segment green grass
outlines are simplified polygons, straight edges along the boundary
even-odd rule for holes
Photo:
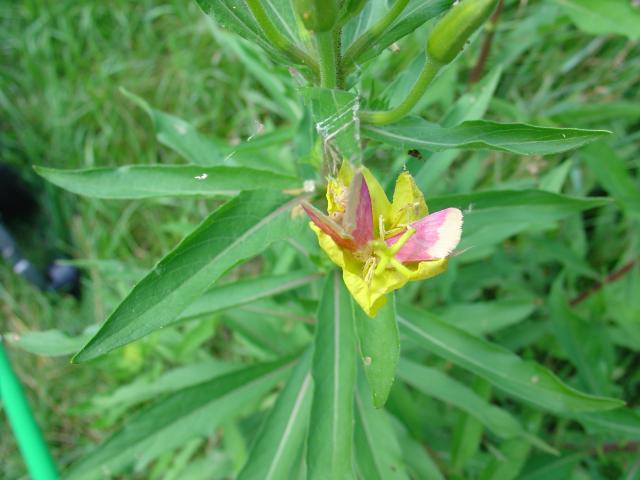
[[[0,333],[20,333],[56,328],[74,335],[102,321],[146,270],[174,246],[215,204],[206,200],[111,202],[75,197],[43,184],[30,169],[32,165],[68,168],[114,165],[184,162],[158,143],[147,115],[120,92],[121,86],[147,100],[154,107],[191,121],[201,132],[234,143],[256,133],[257,124],[282,122],[260,78],[255,78],[193,2],[180,0],[111,1],[32,0],[0,3],[0,160],[15,165],[40,192],[44,209],[39,229],[60,239],[52,244],[41,238],[23,238],[29,254],[37,255],[44,243],[78,261],[83,270],[81,299],[38,292],[0,263]],[[607,104],[640,104],[640,45],[615,37],[589,37],[562,20],[561,16],[544,12],[529,16],[512,4],[500,24],[486,71],[504,61],[506,70],[486,118],[576,127],[609,128],[616,134],[612,141],[638,186],[640,115],[607,116]],[[245,347],[226,347],[225,331],[211,339],[211,331],[189,326],[179,333],[174,330],[159,333],[88,365],[70,366],[66,358],[43,358],[15,349],[8,349],[54,456],[62,467],[80,457],[132,412],[124,406],[103,411],[93,397],[108,397],[120,385],[153,379],[170,368],[210,357],[208,352],[246,356]],[[574,162],[562,191],[578,195],[603,194],[597,178],[577,153],[514,162],[508,154],[459,154],[430,194],[516,186],[536,186],[563,160]],[[463,267],[466,277],[478,279],[452,292],[455,271],[428,285],[440,293],[439,299],[468,301],[501,292],[516,295],[522,282],[543,299],[562,256],[552,252],[540,252],[540,263],[529,257],[537,239],[549,240],[544,231],[521,243],[506,242],[504,251],[490,260],[490,268],[473,264]],[[564,223],[558,237],[596,272],[604,275],[638,254],[638,221],[621,216],[615,206]],[[478,52],[472,49],[439,82],[423,103],[426,117],[437,121],[455,99],[467,90],[466,75]],[[369,69],[362,90],[382,91],[422,48],[424,28],[403,42],[400,55],[383,54],[390,62]],[[10,479],[26,478],[26,472],[4,418],[0,423],[0,477]],[[613,478],[631,470],[631,461],[621,453],[589,463],[575,478]],[[640,380],[632,371],[638,355],[626,347],[619,377],[625,380],[623,397],[635,407],[640,400]],[[406,161],[371,152],[371,163],[387,172]],[[524,328],[498,338],[515,349],[529,332]],[[610,318],[618,312],[593,304],[580,313]],[[152,478],[163,478],[161,465],[178,464],[172,455],[160,458]],[[581,109],[604,105],[592,123]],[[590,280],[576,278],[573,295],[590,285]],[[569,372],[568,363],[550,359],[548,365]],[[425,297],[422,286],[416,285],[409,290],[413,298]],[[630,288],[639,282],[625,279],[617,288]],[[526,22],[537,24],[534,35],[525,29]],[[632,320],[635,311],[631,306],[625,314]],[[539,353],[532,347],[525,350],[531,357]],[[514,263],[524,266],[521,272],[511,269]],[[610,295],[625,295],[612,288]]]
[[[0,141],[3,161],[18,166],[28,181],[39,186],[45,207],[44,232],[57,225],[65,240],[59,247],[71,256],[85,261],[82,300],[40,293],[12,273],[3,263],[0,267],[2,291],[0,331],[19,334],[26,331],[56,328],[75,334],[103,319],[130,287],[135,278],[180,240],[187,227],[205,216],[212,206],[204,201],[104,202],[81,199],[42,185],[29,168],[34,165],[76,168],[87,166],[183,162],[173,153],[158,145],[147,115],[120,92],[120,86],[136,93],[156,107],[191,120],[204,132],[230,140],[250,135],[260,112],[253,102],[261,95],[257,84],[231,54],[220,49],[212,34],[210,24],[194,3],[145,1],[89,2],[3,2],[0,8],[1,65],[0,70]],[[94,392],[106,392],[144,366],[159,368],[162,362],[141,360],[135,349],[120,356],[117,372],[104,364],[89,370],[68,365],[68,359],[42,359],[11,348],[10,353],[21,378],[26,379],[30,401],[55,457],[64,465],[81,453],[89,439],[99,440],[103,426],[96,430],[97,412],[89,403]],[[25,471],[5,421],[0,423],[0,453],[3,478],[20,478]],[[35,254],[43,244],[23,238],[28,253]],[[241,92],[254,92],[254,98],[237,94]]]

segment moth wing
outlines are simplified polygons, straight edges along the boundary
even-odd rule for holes
[[[343,248],[350,250],[355,250],[355,243],[353,237],[350,235],[339,225],[328,216],[307,202],[303,202],[300,204],[312,222],[321,230],[332,238],[336,244]]]
[[[404,263],[441,259],[448,257],[453,251],[460,241],[463,221],[463,216],[461,210],[454,208],[448,208],[426,216],[410,225],[417,230],[399,250],[394,257]],[[385,240],[389,246],[396,243],[402,235],[400,234]]]

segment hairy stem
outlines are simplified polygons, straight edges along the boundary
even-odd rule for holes
[[[307,65],[316,75],[318,72],[318,67],[317,63],[309,54],[293,44],[278,30],[269,17],[264,8],[260,0],[246,0],[246,3],[253,15],[259,25],[269,41],[277,48],[283,52],[293,61],[297,63],[301,63]]]
[[[337,64],[337,54],[334,33],[330,31],[328,32],[316,32],[316,40],[319,59],[320,71],[320,76],[321,86],[327,88],[337,88],[338,75]]]
[[[427,88],[442,66],[442,65],[429,59],[428,58],[416,82],[404,100],[396,107],[388,111],[363,111],[360,116],[360,122],[378,125],[382,125],[396,122],[411,112],[411,111],[422,97]]]
[[[396,0],[390,10],[377,22],[350,46],[345,53],[343,60],[343,69],[345,72],[352,68],[357,58],[375,42],[402,12],[408,4],[409,0]]]

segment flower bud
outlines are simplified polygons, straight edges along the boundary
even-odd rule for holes
[[[335,25],[338,19],[339,11],[338,0],[295,0],[294,4],[297,12],[303,23],[308,30],[316,32],[326,32],[331,30]]]
[[[459,4],[452,7],[431,31],[427,40],[427,54],[430,59],[444,65],[449,63],[455,59],[471,36],[488,18],[496,7],[498,0],[461,0]]]

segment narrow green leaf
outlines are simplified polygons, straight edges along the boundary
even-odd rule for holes
[[[442,127],[451,127],[470,120],[479,120],[484,116],[497,87],[502,74],[503,69],[500,64],[470,91],[458,99],[445,115],[442,121]],[[455,159],[459,156],[460,152],[454,149],[448,149],[428,156],[427,160],[419,169],[415,175],[416,183],[423,192],[440,192],[444,184],[441,180]]]
[[[430,20],[436,17],[445,11],[450,7],[450,0],[418,0],[410,3],[403,12],[383,34],[357,59],[357,63],[362,63],[374,58],[385,50],[394,43],[412,32]]]
[[[460,258],[467,262],[476,259],[476,255],[484,255],[483,247],[491,246],[532,227],[547,226],[568,216],[587,209],[610,204],[610,198],[581,198],[571,197],[533,190],[497,192],[496,191],[436,198],[430,201],[430,207],[435,211],[445,207],[440,205],[457,206],[466,210],[465,214],[462,241],[459,248],[463,250],[471,247],[470,251]]]
[[[266,314],[260,314],[240,309],[231,309],[224,314],[224,321],[240,338],[248,343],[258,356],[268,358],[277,357],[298,352],[311,342],[312,336],[302,322],[296,322],[291,325],[279,318]]]
[[[211,166],[222,163],[226,156],[226,146],[222,141],[209,138],[201,134],[188,122],[176,116],[154,109],[143,99],[121,87],[121,92],[129,99],[144,110],[149,116],[153,123],[158,141],[173,150],[191,163],[207,166]]]
[[[279,75],[274,71],[273,63],[267,60],[263,52],[255,45],[238,36],[213,28],[216,39],[224,50],[232,52],[235,58],[244,65],[253,78],[262,85],[268,95],[270,105],[274,107],[272,111],[277,114],[281,115],[291,122],[297,123],[301,115],[299,103],[292,99],[291,92],[293,83],[291,76]]]
[[[342,480],[351,478],[352,468],[353,422],[353,400],[357,357],[353,307],[350,296],[343,283],[340,273],[335,271],[328,275],[322,295],[318,312],[312,369],[314,389],[308,438],[307,466],[309,480]]]
[[[500,64],[489,73],[467,93],[460,97],[444,116],[441,122],[442,126],[447,128],[456,126],[466,121],[476,120],[480,120],[486,112],[493,97],[502,75],[503,69]]]
[[[563,186],[566,181],[573,164],[573,160],[569,159],[549,170],[545,175],[540,178],[539,185],[539,189],[556,193],[561,193]]]
[[[545,114],[558,124],[574,124],[579,126],[588,125],[601,125],[611,121],[620,119],[633,120],[640,118],[640,105],[636,103],[618,101],[604,103],[570,104],[562,104],[551,107]]]
[[[608,337],[605,325],[597,320],[585,321],[570,308],[567,300],[568,296],[563,287],[564,276],[559,275],[553,284],[549,301],[552,329],[556,339],[577,369],[582,385],[590,392],[602,395],[612,392],[612,386],[610,381],[611,375],[613,351],[611,342]]]
[[[355,395],[356,414],[355,435],[355,454],[358,470],[362,478],[369,480],[376,480],[409,479],[403,463],[402,451],[388,417],[386,411],[376,408],[371,401],[372,394],[367,387],[367,383],[363,375],[359,375],[358,385]]]
[[[530,462],[527,462],[518,476],[518,480],[557,480],[574,479],[578,476],[575,471],[576,466],[590,454],[583,451],[582,452],[568,453],[559,457],[538,456],[532,458]]]
[[[640,187],[637,182],[630,174],[630,169],[616,151],[604,142],[599,142],[592,145],[579,154],[585,161],[597,180],[631,217],[640,219]]]
[[[201,316],[208,315],[232,308],[240,306],[295,289],[319,279],[323,274],[308,271],[299,271],[276,275],[267,275],[254,278],[244,279],[214,287],[201,296],[184,310],[179,316],[177,321],[182,321]]]
[[[276,480],[290,478],[298,456],[300,446],[304,441],[304,437],[308,424],[313,386],[310,372],[311,348],[303,355],[266,419],[251,450],[248,460],[237,478],[241,480]]]
[[[376,408],[381,408],[385,404],[394,381],[396,368],[400,353],[400,347],[399,334],[396,319],[395,296],[393,296],[374,318],[370,318],[360,309],[355,309],[357,331],[364,370],[373,398],[373,403]]]
[[[95,198],[112,199],[138,199],[168,196],[235,196],[241,191],[250,190],[273,189],[279,190],[299,186],[299,181],[293,177],[277,174],[270,171],[243,167],[227,167],[223,166],[207,167],[192,165],[129,165],[115,168],[108,167],[72,170],[64,170],[35,166],[36,172],[52,183],[73,193]]]
[[[204,13],[214,18],[222,28],[231,31],[248,40],[258,44],[263,48],[273,54],[277,52],[267,39],[249,9],[245,1],[241,0],[195,0]]]
[[[93,402],[99,409],[122,409],[131,407],[142,402],[157,398],[161,395],[184,389],[213,379],[234,370],[245,367],[241,364],[210,359],[205,361],[171,369],[154,379],[144,377],[138,378],[133,382],[125,385],[107,394],[94,397]]]
[[[481,335],[494,332],[520,322],[527,318],[535,309],[534,299],[530,298],[520,299],[502,300],[496,301],[452,304],[434,313],[443,320],[474,335]]]
[[[295,128],[290,126],[282,126],[262,134],[253,136],[241,143],[232,145],[221,139],[203,135],[189,122],[174,115],[152,108],[146,101],[121,87],[122,93],[145,111],[152,121],[158,141],[181,156],[190,163],[205,166],[236,166],[240,165],[260,169],[268,168],[275,171],[289,170],[287,163],[272,158],[267,147],[281,148],[283,143],[291,139],[295,132]],[[261,78],[265,83],[268,80]],[[272,78],[273,83],[277,81]]]
[[[494,209],[508,207],[525,207],[529,209],[534,209],[536,216],[545,216],[544,220],[556,220],[567,214],[578,212],[585,209],[598,207],[610,204],[611,200],[605,197],[578,197],[563,195],[541,190],[490,190],[464,194],[441,196],[429,199],[429,210],[438,210],[453,206],[463,209]]]
[[[140,281],[106,321],[98,332],[74,358],[76,362],[86,361],[140,338],[153,331],[170,324],[183,310],[200,296],[223,274],[231,267],[260,253],[275,241],[287,238],[296,224],[290,217],[290,209],[300,201],[276,192],[264,191],[242,193],[212,213],[170,253],[161,260],[147,276]]]
[[[634,6],[632,1],[626,0],[555,0],[564,10],[578,27],[585,32],[597,35],[612,33],[625,36],[632,40],[640,40],[640,11]]]
[[[631,440],[640,440],[640,413],[628,408],[622,408],[611,411],[597,412],[588,412],[571,415],[571,417],[579,421],[593,431],[610,435],[617,438],[623,438]]]
[[[465,122],[458,126],[447,128],[426,121],[418,117],[408,117],[394,124],[387,126],[364,125],[361,130],[369,138],[408,149],[412,148],[438,151],[452,148],[473,150],[484,149],[503,151],[524,155],[543,155],[558,153],[577,148],[610,134],[608,131],[561,128],[541,127],[523,124],[504,124],[481,120]]]
[[[475,455],[480,447],[484,430],[483,424],[476,417],[463,412],[455,426],[451,443],[451,464],[454,471],[460,473],[465,466]],[[474,393],[487,402],[491,396],[491,385],[485,380],[476,376],[473,387]]]
[[[500,446],[500,455],[492,459],[484,469],[479,477],[480,480],[515,480],[519,475],[531,451],[531,446],[526,440],[515,438],[504,441]],[[526,413],[524,420],[530,434],[535,434],[539,428],[542,420],[542,413],[535,411]]]
[[[474,250],[481,247],[493,245],[534,226],[547,225],[584,210],[610,204],[612,199],[595,197],[583,198],[557,194],[540,190],[498,190],[429,198],[429,208],[434,211],[449,207],[457,207],[465,211],[462,241],[459,249],[474,248],[462,257],[466,259],[473,258]]]
[[[403,358],[399,362],[398,375],[402,380],[428,396],[437,398],[439,400],[455,406],[478,420],[496,435],[502,438],[521,436],[524,432],[517,420],[507,411],[491,404],[478,395],[469,388],[446,374],[436,369],[424,366]]]
[[[71,337],[59,330],[54,329],[43,331],[35,331],[25,332],[21,334],[13,334],[9,333],[3,335],[4,340],[12,346],[37,355],[49,357],[54,357],[70,355],[78,351],[91,337],[91,333],[83,333],[75,337]]]
[[[444,480],[444,477],[438,468],[435,462],[427,452],[423,445],[414,439],[403,425],[392,416],[390,419],[392,421],[397,438],[400,445],[404,460],[407,467],[413,474],[412,478],[423,480]]]
[[[498,388],[526,402],[548,411],[559,413],[571,413],[615,409],[625,404],[617,399],[589,395],[569,387],[547,369],[537,363],[523,360],[513,353],[497,345],[471,335],[448,324],[428,313],[409,306],[400,306],[399,324],[402,332],[418,345],[484,378]]]
[[[265,10],[278,30],[295,43],[299,40],[300,34],[304,29],[300,24],[298,17],[294,9],[292,0],[264,0],[261,2],[265,5]]]
[[[286,373],[290,360],[282,360],[272,363],[253,366],[217,377],[209,381],[195,385],[172,394],[146,408],[127,422],[123,428],[115,433],[102,444],[77,463],[66,473],[65,478],[69,480],[88,480],[117,474],[125,467],[135,462],[148,462],[162,453],[182,445],[186,441],[194,437],[211,435],[220,423],[239,414],[247,405],[256,401],[271,389]]]

